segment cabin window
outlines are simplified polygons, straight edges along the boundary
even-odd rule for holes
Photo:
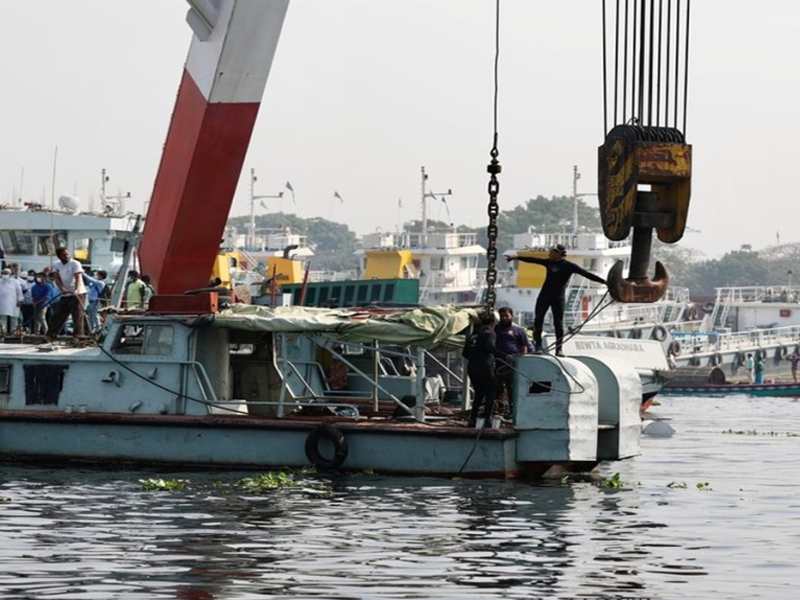
[[[171,326],[157,325],[146,326],[144,332],[144,355],[168,355],[172,353],[174,337],[174,328]]]
[[[88,264],[91,260],[91,240],[87,237],[83,237],[81,238],[77,238],[73,240],[73,244],[72,257],[74,258],[83,264]]]
[[[169,325],[148,325],[144,326],[131,324],[123,326],[112,351],[117,354],[131,354],[155,356],[169,355],[172,351],[174,340],[174,328]]]
[[[14,231],[2,231],[0,234],[0,240],[2,240],[2,246],[7,254],[17,254],[30,255],[34,254],[34,237],[31,233],[27,233]]]
[[[434,257],[430,259],[430,266],[431,270],[444,270],[445,264],[444,257]]]
[[[10,389],[11,366],[5,365],[0,365],[0,394],[9,393]]]
[[[55,364],[33,364],[24,366],[25,392],[25,405],[57,405],[60,393],[63,388],[64,373],[70,366]]]

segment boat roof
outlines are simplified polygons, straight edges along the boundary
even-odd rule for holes
[[[395,344],[434,347],[459,334],[479,318],[477,309],[457,307],[451,305],[413,308],[414,309],[351,308],[333,309],[289,306],[273,308],[246,304],[236,304],[217,314],[213,322],[213,326],[251,331],[319,333],[331,339],[356,343],[366,343],[377,341]]]

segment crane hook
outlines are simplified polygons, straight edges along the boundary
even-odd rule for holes
[[[638,191],[636,195],[636,209],[633,214],[633,227],[632,244],[629,273],[627,278],[623,277],[623,261],[617,261],[608,273],[607,282],[609,293],[616,302],[655,302],[662,298],[669,284],[669,274],[661,262],[656,261],[654,279],[648,277],[647,271],[650,260],[652,244],[652,230],[663,221],[664,215],[658,212],[658,193]]]

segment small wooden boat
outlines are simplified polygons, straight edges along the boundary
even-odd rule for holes
[[[710,396],[747,395],[767,397],[800,397],[800,383],[792,382],[781,382],[757,384],[730,382],[712,383],[678,386],[671,386],[665,385],[660,392],[661,395],[702,396]]]

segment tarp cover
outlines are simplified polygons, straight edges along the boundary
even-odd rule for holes
[[[424,307],[412,309],[350,308],[336,309],[301,307],[282,307],[272,308],[254,305],[236,304],[217,314],[213,322],[214,326],[232,329],[271,332],[299,332],[318,333],[332,339],[357,343],[366,343],[376,340],[381,342],[428,347],[434,347],[461,332],[478,318],[476,309],[450,306]]]

